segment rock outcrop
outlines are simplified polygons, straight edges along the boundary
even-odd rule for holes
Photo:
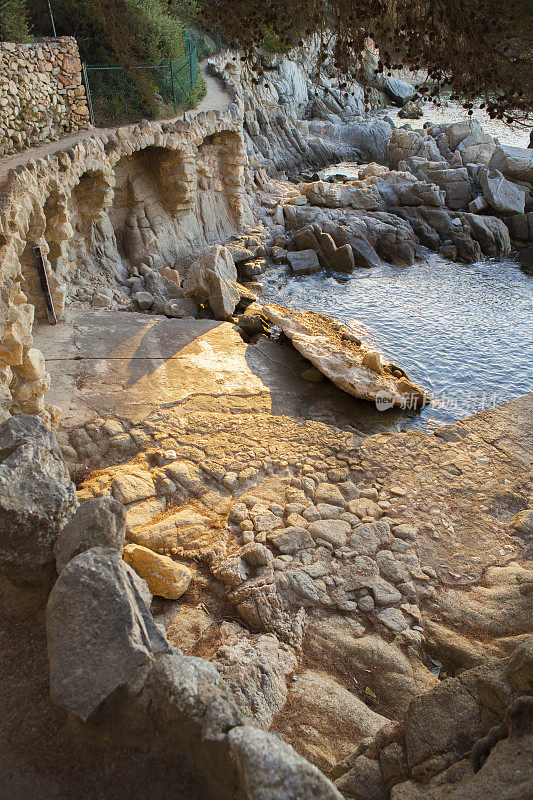
[[[378,352],[365,347],[352,332],[322,315],[305,312],[294,312],[278,306],[268,305],[263,309],[272,323],[280,328],[291,340],[295,348],[336,385],[353,396],[391,408],[397,406],[405,408],[420,409],[429,401],[428,395],[407,377],[401,368],[385,361]],[[321,538],[328,538],[323,534],[316,533]]]
[[[62,529],[74,512],[78,503],[74,486],[70,478],[55,437],[40,420],[33,416],[21,415],[10,419],[0,425],[0,575],[18,585],[49,583],[54,569],[54,545]]]
[[[533,789],[533,704],[531,696],[522,694],[533,690],[530,637],[507,658],[486,663],[445,681],[431,692],[413,700],[400,724],[384,726],[377,736],[368,739],[346,760],[334,768],[333,774],[337,786],[347,800],[386,800],[389,796],[393,800],[473,800],[482,796],[491,800],[527,797]],[[517,668],[529,674],[529,681],[523,682],[517,675]]]

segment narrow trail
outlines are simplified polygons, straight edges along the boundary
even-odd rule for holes
[[[106,128],[93,128],[64,136],[59,139],[0,158],[0,195],[4,192],[9,170],[27,164],[31,159],[35,160],[68,148],[80,141],[105,133],[112,133],[119,125]],[[207,92],[196,108],[187,113],[194,114],[212,110],[219,111],[225,111],[232,101],[231,95],[225,90],[221,81],[207,73],[207,59],[199,65],[204,76]],[[173,121],[183,118],[183,113],[165,120],[163,121]]]

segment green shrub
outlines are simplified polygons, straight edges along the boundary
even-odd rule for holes
[[[30,31],[28,24],[28,15],[25,0],[0,0],[0,40],[14,42],[26,42],[31,41]]]

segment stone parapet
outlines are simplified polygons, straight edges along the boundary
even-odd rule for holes
[[[49,141],[53,141],[66,134],[88,129],[90,124],[85,88],[82,82],[82,68],[77,43],[73,37],[62,37],[23,44],[0,42],[0,157]]]

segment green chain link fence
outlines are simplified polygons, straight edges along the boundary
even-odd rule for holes
[[[194,101],[200,98],[203,81],[198,68],[197,50],[194,43],[187,37],[185,57],[159,65],[111,66],[88,65],[84,63],[83,70],[92,124],[101,127],[106,127],[136,122],[143,118],[155,119],[173,116],[191,107]]]

